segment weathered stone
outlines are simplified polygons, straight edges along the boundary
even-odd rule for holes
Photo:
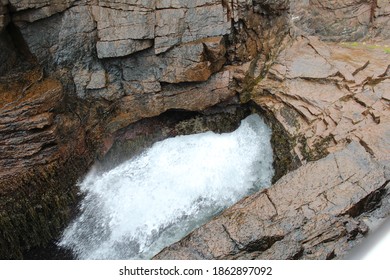
[[[371,159],[370,155],[358,143],[353,142],[344,149],[317,162],[309,163],[283,177],[271,188],[255,194],[244,199],[205,225],[195,230],[179,242],[168,247],[158,254],[154,259],[219,259],[254,258],[304,258],[325,259],[335,253],[338,244],[342,244],[349,238],[355,238],[358,231],[351,230],[350,224],[360,224],[349,216],[355,217],[368,209],[356,206],[369,199],[369,195],[382,188],[386,181],[383,167]],[[281,255],[280,248],[287,248],[287,252]],[[215,246],[220,243],[224,246]]]
[[[164,0],[157,5],[156,17],[155,40],[155,50],[156,54],[164,52],[172,47],[181,43],[185,43],[195,41],[199,39],[224,35],[228,34],[230,30],[230,23],[227,19],[226,11],[224,9],[220,0],[208,1],[197,1],[189,3],[184,1],[175,1],[167,3]]]
[[[39,220],[24,213],[39,213],[34,210],[44,195],[47,208],[62,211],[57,201],[67,204],[68,199],[58,200],[56,194],[66,195],[68,186],[60,175],[74,169],[73,181],[92,160],[86,146],[105,146],[97,150],[106,152],[111,146],[113,137],[121,129],[142,119],[156,116],[170,109],[199,111],[238,95],[242,102],[253,101],[265,112],[274,131],[273,144],[281,150],[275,152],[278,179],[286,172],[301,165],[299,169],[285,176],[269,189],[243,200],[220,216],[161,253],[157,258],[278,259],[323,259],[340,257],[368,231],[363,219],[375,215],[367,212],[378,205],[388,188],[383,187],[390,178],[389,157],[389,50],[389,1],[349,0],[345,1],[245,0],[224,1],[218,0],[139,0],[50,1],[40,0],[0,0],[0,76],[1,87],[0,154],[1,175],[0,223],[7,233],[16,231],[4,216],[23,217],[12,222],[32,235],[7,235],[7,242],[0,238],[0,252],[21,256],[21,240],[26,244],[39,245],[39,233],[45,241],[55,236],[57,217]],[[25,76],[17,71],[28,71],[34,63],[44,66],[44,71]],[[357,41],[367,38],[373,41],[338,44],[320,41]],[[23,206],[8,201],[25,201],[25,193],[32,194]],[[22,219],[35,221],[33,229],[26,227]],[[382,208],[381,217],[388,215],[390,208]],[[85,161],[80,165],[72,163],[78,157]],[[46,77],[53,74],[61,80],[62,86],[57,80]],[[11,10],[13,23],[5,29],[10,19]],[[102,139],[107,133],[109,141]]]
[[[63,13],[46,19],[45,22],[38,21],[21,28],[21,32],[24,39],[32,52],[42,64],[50,68],[56,67],[73,66],[76,61],[84,61],[90,59],[95,49],[96,26],[89,9],[85,6],[75,6],[67,10]]]
[[[92,6],[92,12],[97,23],[98,33],[99,39],[102,41],[110,41],[132,39],[154,39],[154,13],[137,11],[127,11],[119,10],[96,6]]]
[[[170,246],[157,255],[155,259],[246,259],[251,258],[266,259],[318,259],[341,258],[367,230],[365,224],[351,217],[356,217],[367,211],[367,207],[375,207],[375,199],[389,180],[389,160],[387,156],[390,147],[384,138],[388,139],[388,103],[386,95],[388,55],[384,48],[362,45],[354,48],[347,45],[325,44],[314,38],[300,38],[282,52],[270,69],[268,74],[254,89],[252,99],[272,113],[290,134],[298,138],[303,136],[306,141],[303,146],[297,141],[297,152],[303,162],[323,157],[328,153],[332,154],[321,160],[305,164],[297,170],[286,175],[268,190],[254,195],[240,202],[209,223],[193,232],[181,241]],[[223,248],[215,247],[213,239],[224,244]],[[353,138],[357,141],[346,146]],[[374,91],[371,87],[379,89]]]
[[[138,40],[128,39],[126,40],[104,41],[100,41],[96,43],[97,54],[99,58],[103,58],[118,57],[126,56],[145,49],[149,48],[153,46],[153,40]]]
[[[66,1],[60,0],[51,1],[43,0],[9,0],[10,5],[12,9],[19,12],[13,15],[13,21],[19,22],[22,21],[29,22],[33,22],[45,18],[49,17],[57,13],[62,12],[72,6],[75,0],[64,0]]]
[[[70,0],[60,1],[56,0],[52,1],[44,0],[8,0],[10,4],[15,11],[18,11],[30,9],[38,9],[46,6],[62,4],[59,2],[73,2]]]
[[[390,13],[390,4],[388,1],[384,0],[375,0],[377,7],[373,7],[374,9],[374,25],[375,29],[372,30],[374,38],[375,37],[380,37],[389,39],[390,37],[390,21],[389,17]]]
[[[170,109],[174,109],[179,108],[192,111],[202,110],[213,105],[217,104],[234,96],[235,93],[229,87],[232,80],[231,73],[226,70],[213,75],[207,82],[198,84],[197,83],[185,85],[169,85],[162,89],[161,93],[155,94],[132,94],[123,98],[117,112],[110,119],[106,129],[111,133],[117,130],[141,119],[158,115]]]
[[[370,126],[365,128],[360,131],[356,132],[356,136],[360,139],[361,144],[366,148],[368,152],[385,165],[390,166],[390,154],[387,152],[390,148],[390,128],[388,124],[390,120],[390,117],[385,117],[387,118],[381,119],[381,123],[375,126]]]
[[[94,54],[96,50],[97,58],[127,57],[151,47],[154,39],[155,52],[159,52],[158,40],[168,40],[170,45],[164,51],[176,46],[162,58],[150,56],[150,65],[142,63],[142,69],[148,69],[144,75],[129,74],[127,64],[123,70],[116,69],[112,76],[109,69],[107,74],[112,78],[108,83],[116,85],[112,89],[108,88],[99,94],[105,98],[113,100],[116,96],[121,96],[135,91],[158,92],[160,82],[169,82],[178,83],[183,82],[204,81],[224,65],[226,50],[222,36],[231,32],[230,20],[226,16],[228,11],[232,12],[232,6],[220,1],[198,1],[189,3],[184,1],[164,2],[145,1],[128,3],[124,1],[101,1],[83,6],[87,3],[77,4],[61,14],[53,16],[43,21],[38,21],[26,26],[20,24],[22,33],[30,49],[40,62],[47,67],[61,69],[65,67],[74,68],[71,73],[81,73],[87,71],[97,63]],[[262,47],[254,41],[260,41],[261,33],[245,41],[250,42],[244,47],[239,47],[244,55],[248,50],[249,58],[253,58]],[[256,18],[247,22],[249,28],[266,29],[259,26],[259,19],[252,14],[244,13],[245,9],[253,5],[246,1],[239,1],[237,8],[242,10],[240,17]],[[86,84],[83,79],[73,75],[77,96],[86,97]],[[154,19],[160,15],[170,24],[164,24],[160,27]],[[30,9],[34,11],[43,5],[41,1]],[[125,80],[121,79],[117,73],[124,71]],[[190,54],[196,59],[192,62],[185,57]],[[180,24],[171,21],[183,17]],[[179,41],[171,40],[173,35],[180,39]],[[35,40],[44,36],[46,40]],[[203,45],[203,53],[201,54],[201,42]],[[166,35],[158,34],[159,30]],[[193,42],[192,52],[190,46]],[[142,72],[136,69],[136,73]],[[154,72],[151,76],[148,72]],[[96,43],[96,32],[98,39]]]
[[[113,77],[114,79],[121,78],[120,82],[126,95],[148,93],[155,93],[161,91],[160,82],[173,83],[192,82],[207,81],[211,75],[221,69],[225,61],[225,56],[226,48],[222,37],[217,37],[199,40],[195,42],[184,44],[166,53],[156,56],[152,49],[144,51],[136,56],[129,56],[119,61],[108,61],[109,68],[114,66],[121,73]]]
[[[105,87],[106,85],[106,74],[104,70],[99,70],[101,71],[93,72],[91,75],[90,80],[86,88],[89,89],[100,89]]]
[[[369,26],[372,19],[371,9],[374,1],[364,0],[332,1],[334,0],[318,1],[299,1],[291,0],[291,18],[293,23],[297,28],[310,35],[315,34],[326,40],[341,41],[347,40],[354,41],[363,38],[368,32]]]
[[[224,57],[226,50],[224,46],[222,37],[215,38],[205,39],[182,45],[163,55],[162,59],[167,66],[162,70],[160,81],[169,83],[192,82],[196,82],[207,81],[211,75],[221,69],[225,61]]]
[[[1,77],[0,82],[0,224],[1,231],[0,238],[0,259],[16,259],[25,258],[29,251],[48,244],[58,237],[60,231],[71,218],[71,207],[75,207],[77,194],[75,183],[78,177],[86,171],[92,159],[86,140],[86,134],[87,126],[80,125],[82,115],[76,106],[66,100],[62,85],[58,80],[45,77],[41,69],[36,69],[23,73],[13,73]]]
[[[108,7],[113,9],[129,11],[151,12],[153,12],[155,8],[155,0],[139,0],[135,1],[121,0],[98,0],[98,2],[99,6],[104,7]]]
[[[257,103],[273,112],[276,117],[288,132],[296,137],[305,136],[307,147],[298,148],[303,151],[301,158],[307,157],[314,159],[316,155],[310,154],[310,150],[318,150],[322,144],[331,152],[333,146],[342,146],[346,144],[346,139],[355,139],[357,131],[376,127],[380,119],[388,116],[386,99],[382,97],[386,91],[387,79],[383,79],[389,66],[388,59],[389,54],[381,48],[373,48],[362,44],[358,47],[350,47],[344,44],[326,44],[319,41],[315,38],[301,38],[291,46],[281,53],[275,64],[270,69],[269,75],[254,88],[254,99]],[[378,90],[371,90],[372,86]],[[278,101],[283,100],[283,105]],[[269,94],[264,94],[264,90]]]
[[[146,49],[153,45],[155,20],[153,1],[143,1],[139,3],[129,3],[118,1],[113,3],[105,1],[99,1],[99,6],[92,6],[92,12],[97,23],[99,41],[96,44],[97,52],[99,58],[118,57],[126,56],[138,51]]]
[[[1,117],[0,124],[0,144],[1,150],[0,163],[2,167],[0,177],[17,172],[18,168],[42,164],[44,162],[50,162],[58,156],[53,150],[57,146],[50,145],[56,141],[55,136],[56,131],[53,125],[53,113],[49,113],[57,106],[62,97],[62,86],[56,81],[50,80],[46,80],[28,89],[28,85],[22,85],[16,86],[12,91],[6,91],[3,84],[1,87],[1,91],[3,95],[0,112]],[[32,78],[36,79],[38,73],[31,73]],[[12,99],[17,99],[17,103],[10,103]],[[15,96],[25,94],[18,99]],[[19,160],[22,158],[26,159],[22,162]],[[26,93],[21,93],[23,89]],[[34,83],[33,79],[30,83]]]

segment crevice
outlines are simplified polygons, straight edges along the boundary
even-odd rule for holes
[[[227,235],[229,239],[233,242],[235,248],[233,248],[237,251],[242,250],[243,246],[244,247],[241,243],[237,241],[231,236],[230,232],[229,232],[224,224],[222,224],[222,227],[224,231]]]
[[[21,72],[29,71],[38,65],[36,58],[32,55],[18,27],[11,21],[1,33],[0,42],[1,52],[3,52],[0,56],[2,61],[2,65],[0,67],[0,75],[4,75],[4,78],[16,76],[19,76]]]
[[[353,95],[352,100],[353,100],[357,103],[363,107],[369,108],[368,107],[367,103],[366,105],[365,103],[354,96]]]
[[[327,254],[326,259],[326,260],[330,260],[334,259],[337,255],[335,253],[333,249],[331,252]]]
[[[262,192],[265,194],[269,201],[272,205],[275,210],[276,214],[272,217],[276,217],[280,215],[279,214],[276,206],[272,199],[270,197],[268,191],[268,189],[266,189]]]
[[[374,152],[369,146],[363,139],[359,138],[359,143],[371,157],[375,157],[375,153]]]
[[[307,38],[305,39],[309,40],[308,45],[309,46],[314,50],[316,54],[317,54],[326,61],[326,64],[327,62],[330,66],[334,67],[334,65],[328,61],[328,59],[321,54],[315,47],[315,46],[312,45],[310,41],[311,40]]]
[[[270,248],[274,243],[283,239],[285,237],[282,235],[276,235],[274,236],[265,236],[259,239],[250,242],[242,249],[249,253],[254,252],[263,252]]]
[[[228,2],[229,0],[222,0],[222,4],[223,8],[225,8],[227,12],[226,11],[227,15],[227,21],[231,21],[231,20],[233,17],[233,15],[231,7],[229,4],[229,2]]]
[[[6,29],[12,40],[14,44],[16,51],[22,56],[19,58],[31,64],[36,65],[37,61],[30,51],[28,46],[23,37],[22,33],[21,33],[19,28],[12,22],[10,22],[7,27]]]
[[[275,172],[274,176],[272,179],[272,183],[274,183],[287,173],[292,171],[298,168],[302,164],[298,157],[293,150],[293,146],[295,142],[293,138],[284,128],[272,112],[264,109],[254,102],[250,100],[247,104],[252,111],[264,116],[267,125],[271,128],[272,132],[271,141],[274,157],[273,165]]]
[[[375,17],[376,10],[378,7],[378,5],[377,0],[371,0],[370,15],[370,23],[373,24],[375,20],[376,15]]]
[[[368,61],[362,66],[357,68],[352,74],[354,76],[358,74],[358,73],[362,71],[366,68],[367,68],[367,67],[370,63],[370,61]]]
[[[339,176],[342,180],[343,182],[347,181],[343,178],[343,176],[341,172],[340,167],[338,163],[337,159],[335,155],[333,155],[333,157],[335,161],[336,165],[339,175]]]
[[[384,182],[381,186],[374,191],[369,194],[354,205],[344,213],[343,213],[339,216],[347,214],[354,218],[364,213],[370,212],[381,206],[382,200],[382,198],[386,195],[387,191],[386,192],[386,187],[390,182],[390,180]]]
[[[297,260],[301,259],[304,255],[305,250],[303,250],[305,249],[301,247],[301,249],[295,254],[289,258],[287,259],[292,260]]]
[[[328,198],[325,191],[322,193],[321,193],[327,202],[328,202],[334,206],[337,206],[335,203],[328,199]]]
[[[386,78],[384,79],[390,78],[389,76],[390,74],[390,65],[388,65],[384,73],[378,76],[380,78]]]

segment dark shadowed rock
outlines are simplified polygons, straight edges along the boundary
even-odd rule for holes
[[[27,251],[41,246],[45,246],[52,240],[58,237],[59,232],[69,220],[73,213],[72,209],[77,201],[77,190],[75,183],[79,176],[84,173],[92,161],[92,153],[86,135],[89,126],[82,125],[74,107],[72,112],[72,104],[66,101],[62,85],[57,79],[45,77],[40,68],[25,72],[3,77],[0,82],[0,197],[0,256],[4,259],[23,258]]]
[[[7,9],[8,0],[1,0],[0,3],[0,32],[2,32],[5,27],[8,23],[9,22],[8,7]]]

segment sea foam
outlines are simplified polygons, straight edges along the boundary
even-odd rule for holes
[[[273,156],[270,142],[271,132],[260,117],[254,114],[243,120],[239,128],[231,133],[218,134],[211,132],[171,138],[158,142],[141,154],[102,174],[91,171],[80,184],[80,188],[85,196],[81,204],[80,214],[64,232],[58,245],[72,250],[78,259],[148,259],[165,247],[179,240],[195,228],[208,221],[209,219],[247,195],[270,185],[274,171],[272,166]]]

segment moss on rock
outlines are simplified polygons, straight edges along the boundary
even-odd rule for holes
[[[90,159],[82,157],[70,159],[62,164],[54,164],[43,167],[38,167],[18,177],[3,181],[0,187],[12,184],[18,189],[11,194],[2,195],[0,199],[0,228],[2,229],[0,235],[0,259],[21,259],[25,258],[31,250],[35,250],[46,247],[51,242],[59,238],[59,235],[62,230],[69,222],[75,211],[79,197],[76,182],[80,175],[85,172],[90,163]]]

